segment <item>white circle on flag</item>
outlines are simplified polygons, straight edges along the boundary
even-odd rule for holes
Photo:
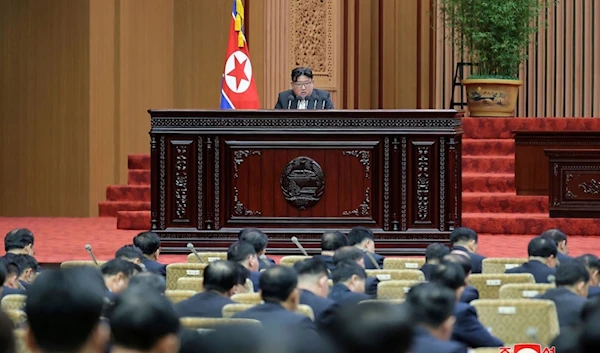
[[[244,93],[249,88],[252,77],[252,68],[250,60],[246,54],[240,51],[236,51],[230,55],[225,64],[225,81],[229,89],[235,93]]]

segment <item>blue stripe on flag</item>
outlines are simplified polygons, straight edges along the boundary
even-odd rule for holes
[[[223,90],[221,92],[220,109],[235,109],[235,108]]]

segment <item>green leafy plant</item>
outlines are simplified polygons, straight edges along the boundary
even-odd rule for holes
[[[469,78],[489,78],[518,79],[520,65],[527,59],[529,45],[541,26],[546,26],[545,21],[540,21],[540,16],[549,6],[553,6],[557,2],[553,0],[438,0],[438,5],[445,24],[451,31],[450,37],[456,48],[469,57],[470,61],[477,64],[473,68],[474,74]]]

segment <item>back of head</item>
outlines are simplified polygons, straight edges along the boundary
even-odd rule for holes
[[[261,291],[262,299],[266,302],[272,302],[276,303],[285,302],[293,291],[297,288],[298,281],[298,277],[295,270],[292,268],[284,266],[273,266],[262,272],[259,280],[259,284]]]
[[[126,245],[117,250],[115,254],[115,258],[124,259],[122,260],[132,261],[132,262],[136,260],[142,261],[144,257],[144,254],[141,249],[137,247],[134,245]]]
[[[12,262],[19,268],[20,273],[22,273],[27,270],[30,269],[37,271],[38,263],[36,259],[32,256],[24,254],[19,254],[14,257],[14,258]]]
[[[102,265],[100,269],[102,274],[105,276],[112,276],[116,275],[120,273],[124,275],[124,277],[129,278],[135,275],[139,271],[139,267],[131,262],[125,260],[119,259],[112,259]]]
[[[458,253],[451,253],[445,256],[443,259],[444,262],[452,262],[457,264],[461,266],[465,274],[465,276],[467,276],[471,273],[472,269],[472,264],[471,259],[468,253],[462,252]]]
[[[310,258],[305,260],[299,261],[294,264],[294,269],[297,273],[300,279],[312,278],[317,279],[324,276],[328,276],[328,269],[326,264],[322,261],[314,258]]]
[[[256,228],[246,228],[241,230],[238,234],[238,240],[243,241],[250,243],[254,248],[255,252],[258,254],[262,253],[266,249],[268,242],[268,236],[262,231]]]
[[[18,228],[12,230],[7,233],[4,240],[6,252],[13,250],[18,250],[23,249],[29,245],[34,245],[34,236],[32,232],[28,229],[24,228]]]
[[[355,262],[349,261],[344,261],[336,264],[336,268],[332,271],[332,279],[334,283],[344,283],[350,280],[354,275],[359,279],[366,279],[366,273],[363,267],[362,267]]]
[[[454,311],[454,307],[456,302],[456,293],[452,290],[439,284],[433,283],[421,283],[411,288],[406,296],[406,303],[409,307],[413,320],[416,320],[418,324],[432,328],[437,328],[444,324],[448,318],[452,316]]]
[[[226,294],[234,288],[238,282],[238,264],[231,261],[216,261],[211,263],[205,268],[203,278],[204,276],[203,285],[205,291],[215,291],[222,294]]]
[[[343,233],[339,231],[327,231],[322,234],[321,240],[321,251],[335,251],[343,247],[348,245],[348,240],[347,236]]]
[[[157,233],[148,231],[140,233],[133,238],[133,245],[140,249],[144,255],[151,255],[155,253],[160,249],[161,244],[160,239]]]
[[[357,262],[364,258],[364,252],[357,248],[353,246],[347,246],[339,249],[335,251],[333,259],[335,266],[342,262]]]
[[[227,254],[227,260],[235,262],[242,262],[246,260],[251,256],[256,256],[257,254],[253,245],[246,241],[237,241],[232,244],[229,248]]]
[[[466,285],[465,281],[466,277],[463,268],[458,264],[447,260],[443,260],[442,262],[434,267],[430,275],[430,282],[437,283],[453,290],[458,290]]]
[[[426,249],[425,255],[426,261],[427,262],[437,261],[438,263],[443,258],[450,253],[450,249],[446,246],[444,244],[438,243],[431,243]]]
[[[539,236],[550,239],[558,246],[562,241],[567,241],[567,237],[566,234],[559,229],[550,229],[545,231]]]
[[[373,240],[374,242],[374,235],[372,231],[371,230],[361,226],[357,226],[357,227],[352,228],[348,235],[348,245],[352,246],[363,243],[366,240]]]
[[[28,325],[37,347],[41,352],[50,353],[69,353],[79,351],[99,324],[104,304],[104,284],[96,268],[85,266],[55,270],[46,270],[40,274],[34,283],[28,287],[25,310],[28,318]]]
[[[478,242],[478,237],[476,232],[472,229],[464,227],[459,227],[454,229],[451,233],[450,238],[450,242],[453,247],[456,244],[463,244],[471,241]]]
[[[555,278],[555,282],[557,286],[573,286],[580,282],[587,283],[590,278],[588,270],[581,264],[576,262],[570,262],[561,265],[557,267]]]
[[[543,237],[539,236],[534,238],[529,242],[528,247],[528,256],[533,257],[550,258],[548,257],[552,256],[556,257],[557,253],[557,247],[553,240]]]
[[[584,266],[589,270],[595,270],[600,271],[600,261],[596,255],[590,254],[584,254],[574,259],[574,261]]]
[[[148,272],[143,272],[132,277],[129,282],[128,289],[133,290],[148,291],[160,294],[164,294],[166,290],[166,281],[164,277],[160,275],[154,273]]]

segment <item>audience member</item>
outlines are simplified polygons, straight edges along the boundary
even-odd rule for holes
[[[14,332],[14,324],[4,311],[0,310],[0,353],[17,353],[17,349]],[[0,261],[1,265],[3,265],[3,261]]]
[[[450,261],[460,265],[465,273],[465,281],[467,281],[472,272],[472,263],[469,255],[461,251],[455,251],[457,252],[452,252],[444,257],[444,261]],[[464,289],[460,298],[460,302],[469,303],[474,300],[479,299],[479,294],[478,290],[474,287],[468,284]]]
[[[556,243],[557,249],[557,256],[558,264],[563,264],[571,261],[574,259],[568,255],[569,251],[567,244],[567,235],[559,229],[550,229],[542,233],[541,236],[550,239]]]
[[[17,254],[12,259],[14,264],[18,267],[19,271],[19,276],[18,280],[21,288],[26,290],[30,284],[34,281],[37,275],[38,263],[34,257],[29,255],[23,254]]]
[[[343,262],[355,262],[364,269],[365,267],[365,260],[363,251],[355,247],[351,246],[348,246],[337,249],[334,255],[333,259],[334,263],[334,270],[336,265]],[[371,296],[376,296],[379,280],[375,277],[368,277],[367,275],[365,282],[365,289],[364,293]]]
[[[334,252],[343,247],[348,246],[348,240],[347,236],[343,233],[339,231],[327,231],[322,234],[321,239],[321,255],[314,255],[313,258],[320,260],[326,264],[329,271],[333,271],[335,269],[334,260]]]
[[[149,232],[142,232],[133,238],[133,245],[141,250],[144,256],[142,262],[148,272],[152,272],[166,277],[166,265],[159,263],[158,261],[160,253],[160,249],[161,245],[159,236],[154,232],[147,231]]]
[[[117,258],[131,262],[136,264],[140,266],[143,265],[144,259],[144,254],[141,249],[133,245],[126,245],[117,250],[115,254],[115,258]]]
[[[262,231],[256,228],[246,228],[241,230],[238,234],[238,240],[242,241],[246,241],[250,243],[254,248],[259,260],[259,271],[270,267],[276,265],[274,260],[266,256],[266,248],[268,244],[268,236]]]
[[[107,298],[113,302],[117,295],[121,293],[127,289],[130,280],[138,271],[136,271],[136,265],[128,261],[117,259],[113,259],[103,264],[100,269],[103,276],[106,289],[105,293]]]
[[[204,335],[200,334],[198,330],[184,328],[178,333],[180,344],[178,353],[206,353],[206,346],[207,342]]]
[[[142,291],[150,291],[164,296],[166,289],[166,282],[165,277],[151,272],[144,272],[136,275],[130,278],[129,283],[127,288],[132,290],[136,289],[140,289]]]
[[[300,304],[304,304],[311,307],[313,311],[316,325],[321,328],[327,324],[337,306],[335,302],[327,298],[329,294],[328,272],[327,265],[319,259],[311,258],[294,263],[294,268],[298,274],[298,288],[300,291]]]
[[[381,255],[375,254],[375,246],[374,235],[371,230],[361,226],[356,227],[352,228],[348,235],[348,245],[355,246],[365,252],[364,256],[365,269],[375,269],[377,268],[371,259],[366,253],[369,252],[377,264],[378,264],[379,268],[383,268],[383,264],[385,257]]]
[[[485,257],[477,253],[478,247],[478,235],[474,230],[464,227],[460,227],[452,230],[450,237],[451,251],[461,251],[469,255],[472,263],[472,273],[477,274],[482,273],[482,262],[485,258]]]
[[[242,265],[236,262],[237,276],[237,280],[235,288],[235,294],[242,293],[254,292],[253,288],[249,287],[254,284],[249,280],[251,275],[251,271],[250,271]]]
[[[254,291],[258,292],[260,284],[259,279],[261,275],[259,271],[259,263],[257,254],[254,247],[249,242],[243,241],[237,241],[230,246],[227,253],[227,260],[239,263],[251,272],[249,277],[253,284]]]
[[[211,263],[205,268],[203,276],[203,283],[204,291],[178,303],[174,306],[179,317],[208,317],[217,318],[222,317],[222,309],[225,305],[234,303],[230,298],[235,293],[235,289],[238,282],[238,266],[233,261],[216,261]]]
[[[27,255],[34,256],[35,253],[34,248],[34,236],[32,232],[28,229],[24,228],[19,228],[9,231],[6,235],[4,241],[6,254],[2,258],[6,265],[14,261],[14,256],[19,254],[23,254]]]
[[[20,274],[19,269],[17,265],[13,263],[9,263],[5,268],[5,279],[3,283],[1,297],[12,294],[26,294],[25,289],[21,285],[18,279]],[[1,264],[0,266],[4,266],[4,262],[0,262]]]
[[[596,255],[590,254],[585,254],[573,259],[577,262],[583,265],[588,270],[590,277],[590,282],[588,292],[588,298],[592,298],[600,295],[600,261]]]
[[[518,267],[506,270],[505,273],[530,273],[534,276],[536,283],[554,283],[555,279],[556,269],[555,270],[557,249],[555,243],[547,238],[539,236],[529,241],[528,250],[529,261]]]
[[[329,295],[329,298],[341,306],[357,304],[363,300],[372,299],[372,297],[364,293],[365,291],[365,286],[366,274],[364,268],[359,265],[355,262],[345,261],[347,262],[336,263],[336,269],[332,272],[332,277],[334,284]]]
[[[433,268],[438,264],[439,264],[443,257],[450,253],[450,249],[443,244],[439,243],[432,243],[426,248],[425,257],[426,263],[422,266],[420,270],[424,273],[426,280],[429,280],[430,273]]]

